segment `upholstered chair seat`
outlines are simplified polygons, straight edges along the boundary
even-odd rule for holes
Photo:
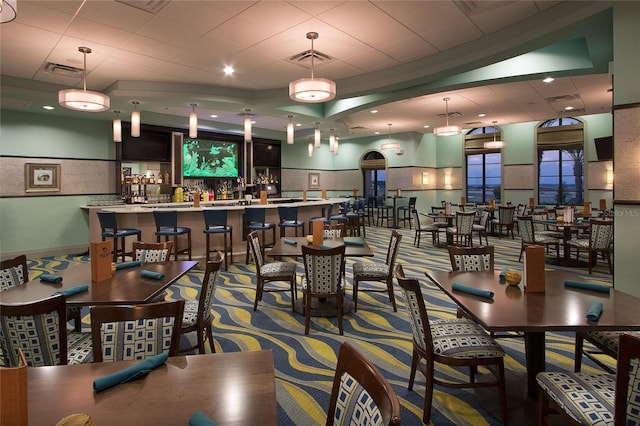
[[[430,326],[433,342],[433,350],[435,354],[455,358],[467,359],[499,357],[504,356],[504,351],[500,345],[478,325],[474,322],[466,318],[458,318],[454,319],[442,319],[431,321]]]

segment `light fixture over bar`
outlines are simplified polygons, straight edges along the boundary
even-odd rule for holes
[[[137,105],[141,104],[140,103],[139,101],[132,101],[134,108],[131,115],[131,136],[134,137],[140,137],[140,113],[137,109]]]
[[[306,37],[311,40],[311,49],[310,53],[311,61],[311,78],[302,78],[294,81],[289,84],[289,95],[292,100],[305,103],[317,103],[329,101],[335,98],[336,94],[336,82],[323,78],[314,78],[314,40],[318,38],[318,32],[307,32]]]
[[[247,108],[244,111],[244,138],[245,142],[251,141],[252,139],[252,118],[251,109]]]
[[[119,117],[119,115],[121,111],[115,109],[114,113],[116,117],[113,121],[112,125],[113,129],[113,141],[116,142],[122,142],[122,129],[121,120]]]
[[[293,144],[294,142],[294,126],[292,122],[293,115],[288,115],[289,121],[287,125],[287,144]]]
[[[195,112],[195,108],[198,105],[193,103],[189,105],[192,107],[192,111],[189,116],[189,137],[192,138],[197,138],[198,128],[198,118],[196,113]]]
[[[316,148],[320,148],[321,144],[321,132],[319,128],[319,126],[320,122],[315,122],[316,127],[314,131],[314,147]]]
[[[309,142],[308,147],[308,157],[312,158],[314,149],[314,144],[311,142]]]
[[[100,112],[108,110],[110,107],[110,100],[108,96],[98,92],[90,91],[86,90],[86,75],[87,71],[86,62],[86,54],[91,53],[91,49],[87,47],[79,47],[78,50],[83,53],[84,57],[83,78],[83,89],[67,89],[59,91],[58,96],[59,104],[66,108],[79,111],[90,112]]]
[[[336,139],[334,133],[334,129],[330,129],[329,146],[330,152],[333,152],[334,150],[334,146]]]
[[[446,110],[445,114],[446,120],[446,126],[434,128],[434,134],[437,136],[450,136],[457,135],[461,133],[461,127],[456,125],[449,125],[448,101],[451,99],[447,97],[443,99],[446,104]]]

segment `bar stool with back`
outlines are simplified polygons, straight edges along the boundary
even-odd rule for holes
[[[280,237],[284,237],[285,235],[286,228],[291,228],[295,229],[295,236],[298,237],[298,229],[301,228],[303,237],[305,234],[305,222],[298,220],[298,206],[278,206],[278,210],[280,222],[279,224],[280,230]]]
[[[192,257],[191,248],[191,228],[187,227],[179,227],[177,222],[177,211],[173,210],[164,211],[154,210],[153,213],[156,226],[156,240],[159,244],[161,237],[165,236],[165,241],[168,241],[170,236],[173,237],[173,242],[174,260],[178,260],[178,254],[188,253],[188,258],[190,261]],[[181,235],[186,235],[188,243],[187,247],[181,250],[178,247],[178,237]]]
[[[413,196],[409,198],[408,205],[404,206],[399,206],[397,209],[397,218],[398,226],[402,222],[404,226],[408,220],[410,231],[412,228],[412,217],[411,212],[415,208],[417,201],[417,197]]]
[[[261,256],[264,256],[264,247],[275,244],[276,233],[275,235],[276,225],[277,224],[266,222],[266,209],[263,207],[247,207],[244,209],[245,215],[245,232],[248,234],[254,231],[262,231],[262,242],[261,246],[263,251]],[[272,230],[272,240],[271,245],[266,245],[265,234],[267,230]],[[249,264],[249,254],[250,244],[247,238],[246,256],[245,263]]]
[[[211,248],[210,236],[215,235],[223,235],[224,243],[224,248],[225,270],[228,270],[228,260],[229,255],[233,264],[233,227],[227,224],[228,211],[224,209],[204,209],[203,212],[205,227],[203,231],[206,237],[206,262],[209,262],[211,252],[217,252],[217,250]],[[229,239],[227,242],[227,235],[229,235]]]
[[[124,228],[118,227],[116,213],[111,211],[98,211],[97,214],[100,224],[102,241],[104,241],[108,238],[113,238],[113,262],[116,262],[118,255],[121,255],[122,261],[125,262],[125,256],[127,253],[125,248],[127,236],[137,236],[137,241],[141,241],[141,230],[136,228]]]

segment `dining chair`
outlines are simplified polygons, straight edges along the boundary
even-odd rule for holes
[[[217,209],[204,209],[203,214],[205,227],[203,231],[206,237],[206,261],[210,261],[210,254],[213,252],[217,252],[217,250],[211,248],[210,238],[214,235],[222,235],[224,244],[223,251],[225,255],[225,270],[228,270],[228,258],[233,264],[233,227],[228,224],[228,210],[216,208]]]
[[[516,206],[498,206],[498,218],[491,219],[490,222],[492,232],[497,232],[498,238],[501,238],[503,229],[507,230],[506,231],[507,238],[510,230],[513,240],[514,238],[514,226],[515,212]]]
[[[125,262],[126,248],[126,237],[131,236],[135,236],[137,241],[141,241],[141,230],[136,228],[127,228],[118,226],[116,213],[111,211],[98,211],[97,215],[100,224],[102,241],[104,241],[108,238],[113,238],[113,262],[116,262],[118,255],[121,255],[122,262]]]
[[[135,261],[139,260],[145,263],[149,263],[164,262],[170,260],[173,242],[169,241],[156,243],[150,242],[136,242],[138,241],[132,243],[132,259]]]
[[[245,232],[248,234],[254,231],[260,231],[262,235],[262,242],[261,247],[262,253],[262,257],[264,257],[264,247],[271,246],[275,243],[276,233],[275,235],[276,225],[277,224],[266,221],[266,209],[263,207],[245,207],[244,214]],[[245,264],[249,264],[249,256],[250,246],[248,238],[247,243]],[[272,230],[272,236],[271,243],[266,243],[266,231]]]
[[[635,335],[640,337],[640,332],[635,331],[599,330],[581,331],[576,332],[575,343],[574,372],[580,372],[582,364],[582,356],[586,357],[609,373],[615,373],[615,370],[601,359],[602,355],[606,355],[611,358],[617,359],[619,350],[619,339],[621,335],[625,333]],[[585,340],[596,348],[594,349],[584,347]]]
[[[212,353],[215,353],[215,348],[212,330],[212,308],[219,275],[220,268],[224,259],[224,254],[218,251],[206,264],[204,277],[202,281],[202,285],[198,293],[197,300],[189,300],[185,302],[181,331],[182,336],[196,331],[197,337],[197,343],[191,346],[179,349],[179,352],[188,352],[197,348],[200,354],[206,354],[205,342],[208,338],[210,347]]]
[[[293,262],[286,262],[282,261],[266,263],[264,259],[263,250],[257,230],[250,233],[247,237],[247,243],[251,248],[252,254],[254,259],[256,272],[256,291],[254,305],[254,311],[257,311],[258,302],[262,300],[264,292],[278,292],[289,291],[291,294],[291,300],[292,312],[295,308],[295,301],[297,296],[296,279],[296,274],[297,264]],[[265,283],[279,282],[277,281],[284,281],[289,282],[289,288],[276,287],[265,289],[264,287]]]
[[[311,312],[319,308],[326,309],[329,300],[334,300],[338,326],[340,335],[343,335],[344,290],[343,277],[345,246],[341,245],[331,248],[319,248],[303,245],[302,249],[305,272],[302,283],[304,297],[303,302],[303,309],[305,316],[305,335],[309,335]],[[313,305],[313,299],[318,300],[318,306]]]
[[[66,296],[59,294],[41,300],[17,304],[0,304],[0,355],[6,358],[7,365],[17,366],[19,357],[17,349],[21,349],[29,367],[47,366],[88,363],[93,361],[93,353],[91,337],[91,333],[68,332],[66,328],[67,315],[66,302]]]
[[[452,271],[494,271],[494,265],[495,251],[492,245],[476,247],[469,247],[451,246],[451,245],[447,247],[449,255]]]
[[[388,426],[401,424],[401,407],[398,397],[390,384],[371,361],[367,359],[364,355],[348,342],[343,342],[340,347],[331,393],[326,424],[328,426],[369,425],[384,425]]]
[[[127,360],[142,360],[166,352],[171,356],[178,355],[180,332],[185,302],[184,300],[171,301],[138,305],[100,305],[92,306],[90,310],[91,322],[91,333],[94,351],[94,362],[109,362]]]
[[[384,263],[375,261],[369,262],[354,262],[353,267],[353,311],[357,312],[358,291],[375,292],[387,292],[395,313],[397,309],[393,288],[393,272],[402,236],[402,235],[393,229],[391,236],[387,252],[386,258]],[[359,283],[362,282],[383,282],[387,285],[384,289],[369,287],[362,289],[359,288]]]
[[[532,216],[528,215],[529,216],[519,216],[517,220],[519,224],[521,239],[521,247],[518,261],[521,261],[523,252],[527,246],[537,245],[544,246],[545,249],[552,248],[556,250],[556,257],[559,262],[560,257],[559,255],[560,241],[556,238],[551,237],[544,235],[540,236],[536,235]]]
[[[474,220],[476,216],[474,211],[468,212],[456,211],[456,226],[446,228],[447,237],[447,241],[451,241],[454,245],[469,246],[473,246],[473,242],[472,237]]]
[[[325,224],[323,227],[323,234],[324,238],[329,238],[333,239],[338,238],[343,238],[347,235],[346,228],[346,223],[335,223],[333,224]]]
[[[405,277],[402,265],[396,265],[395,276],[404,293],[406,301],[405,305],[409,316],[413,335],[413,354],[408,386],[409,391],[413,389],[416,370],[419,369],[426,378],[423,423],[428,424],[431,420],[432,402],[434,385],[456,388],[464,388],[497,387],[500,399],[500,409],[503,424],[508,425],[504,365],[505,351],[489,334],[474,322],[466,318],[442,319],[430,321],[418,279]],[[437,363],[452,368],[469,367],[469,380],[453,382],[439,378],[434,369]],[[494,369],[489,368],[496,380],[475,381],[475,374],[479,366],[494,367]]]
[[[29,273],[27,263],[26,255],[20,255],[12,258],[0,261],[0,292],[19,286],[25,283],[29,282]],[[79,332],[81,331],[81,323],[82,319],[81,308],[77,306],[69,306],[66,308],[67,316],[67,320],[74,322],[74,331]]]
[[[424,223],[421,219],[419,214],[417,210],[413,208],[412,213],[414,224],[414,240],[413,245],[420,249],[420,240],[423,233],[427,234],[431,233],[432,243],[435,247],[439,242],[439,228],[432,223]]]
[[[479,216],[479,222],[472,225],[472,233],[477,233],[479,240],[479,245],[482,245],[482,238],[485,237],[485,242],[488,246],[488,226],[489,222],[490,212],[486,210],[481,210],[476,212],[476,216]]]
[[[589,257],[588,264],[589,274],[592,274],[592,269],[596,262],[599,252],[603,257],[607,259],[609,273],[613,274],[611,261],[613,234],[613,220],[605,220],[591,219],[589,223],[589,229],[588,238],[573,238],[566,242],[566,246],[569,251],[569,257],[572,250],[576,250],[576,259],[578,258],[581,251],[586,251]]]
[[[640,425],[640,360],[640,335],[622,334],[619,339],[619,350],[615,375],[611,374],[591,374],[571,372],[542,372],[537,374],[536,379],[539,387],[538,424],[548,424],[550,409],[559,414],[568,425]]]
[[[298,230],[301,230],[302,235],[305,235],[305,222],[298,220],[298,206],[278,206],[280,234],[280,237],[285,237],[285,232],[287,228],[293,228],[295,231],[295,236],[298,237]]]
[[[192,257],[192,251],[191,228],[178,225],[178,214],[176,210],[153,210],[153,215],[156,227],[156,241],[159,243],[164,236],[165,241],[169,241],[169,237],[172,237],[174,257],[174,260],[178,260],[178,254],[187,254],[190,261]],[[186,234],[187,240],[187,246],[183,249],[179,249],[178,242],[178,237]]]
[[[402,221],[403,227],[408,221],[410,231],[412,228],[412,217],[411,212],[415,208],[417,201],[417,197],[415,196],[410,197],[407,206],[399,206],[396,213],[398,220],[397,218],[398,226]]]

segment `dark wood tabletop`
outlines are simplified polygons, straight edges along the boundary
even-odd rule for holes
[[[445,292],[476,321],[489,331],[521,331],[525,333],[528,392],[531,397],[537,394],[535,375],[539,372],[545,370],[545,331],[611,330],[640,330],[640,298],[614,289],[608,293],[564,287],[564,280],[588,281],[580,277],[563,271],[545,271],[545,293],[527,293],[522,282],[517,287],[500,282],[499,277],[500,271],[488,272],[432,272],[426,273],[427,277]],[[458,291],[451,290],[454,282],[469,286],[494,292],[493,300]],[[602,313],[598,321],[587,321],[586,314],[592,303],[597,301],[603,304]]]
[[[271,350],[252,351],[170,357],[164,365],[158,367],[142,378],[107,389],[99,393],[93,393],[93,380],[126,368],[140,361],[126,361],[28,368],[29,424],[51,426],[64,417],[74,413],[85,413],[91,417],[94,425],[187,425],[190,418],[195,412],[201,411],[218,425],[258,425],[265,426],[277,424],[277,409],[273,355]]]
[[[305,237],[281,237],[272,248],[265,253],[272,257],[279,257],[283,256],[290,257],[302,257],[302,245],[309,245]],[[345,257],[370,257],[375,255],[363,237],[343,237],[345,238],[328,239],[324,239],[323,245],[329,247],[334,247],[342,244],[346,241],[351,241],[364,244],[362,245],[345,245]],[[290,241],[294,241],[298,244],[291,244],[285,243],[285,240]]]
[[[0,300],[4,303],[21,303],[45,299],[51,296],[54,292],[84,284],[89,284],[89,290],[66,297],[66,304],[71,305],[131,304],[145,303],[151,300],[188,271],[197,265],[198,261],[168,261],[156,263],[145,263],[140,266],[127,268],[115,271],[110,279],[98,282],[91,282],[91,263],[85,263],[77,265],[55,272],[55,275],[62,277],[62,283],[49,283],[36,278],[22,285],[6,290],[0,294]],[[163,279],[146,278],[141,276],[142,269],[165,274]]]

